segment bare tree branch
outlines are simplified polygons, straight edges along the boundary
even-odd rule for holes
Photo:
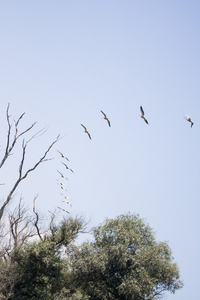
[[[10,103],[9,103],[6,111],[6,115],[8,126],[7,140],[5,153],[0,163],[0,168],[3,166],[8,157],[11,153],[19,137],[20,137],[32,129],[36,124],[36,122],[31,125],[30,127],[18,134],[18,127],[19,123],[23,117],[25,113],[24,113],[19,117],[17,121],[13,121],[15,122],[15,129],[14,136],[12,142],[10,141],[11,137],[11,132],[12,126],[10,122],[10,118],[9,111]]]
[[[25,157],[27,142],[25,145],[23,141],[22,147],[23,149],[22,157],[19,168],[19,176],[10,192],[7,197],[0,209],[0,221],[2,217],[4,212],[5,207],[7,206],[10,201],[13,194],[16,189],[21,181],[22,181],[26,178],[29,173],[33,171],[43,162],[50,160],[50,159],[45,158],[55,143],[60,139],[60,135],[57,136],[57,137],[51,144],[48,148],[43,155],[33,167],[29,169],[22,175],[22,171]]]
[[[38,226],[39,216],[37,212],[36,211],[35,206],[35,202],[37,198],[37,197],[38,196],[34,197],[33,204],[33,211],[36,216],[36,221],[35,219],[34,225],[37,231],[38,237],[39,235],[40,240],[44,240],[43,239],[41,235],[40,230]]]
[[[31,140],[40,136],[46,133],[47,129],[44,128],[40,130],[29,139],[26,143],[28,144]]]
[[[10,104],[9,102],[6,113],[8,126],[8,129],[7,142],[6,148],[5,155],[7,155],[9,151],[8,152],[10,141],[10,136],[11,126],[9,118],[10,118],[9,113],[8,115],[9,109]]]
[[[8,258],[13,251],[16,247],[21,247],[24,243],[27,240],[32,237],[37,235],[37,233],[34,226],[33,225],[34,217],[28,214],[27,210],[22,202],[22,198],[21,197],[18,204],[12,212],[9,211],[7,220],[5,225],[4,226],[4,222],[1,221],[1,225],[0,248],[0,259],[3,258],[7,262]],[[9,225],[7,224],[9,221]]]

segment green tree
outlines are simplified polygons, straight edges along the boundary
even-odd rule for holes
[[[13,256],[13,260],[18,263],[18,267],[16,270],[16,275],[14,287],[13,298],[10,299],[53,299],[52,295],[62,287],[62,260],[54,248],[54,244],[51,242],[46,240],[27,244],[27,245],[18,251],[16,250]]]
[[[13,294],[13,289],[15,278],[16,263],[12,263],[10,259],[5,260],[2,258],[0,258],[0,299],[3,300],[8,300]]]
[[[147,300],[161,298],[165,291],[174,292],[182,287],[182,283],[179,278],[179,271],[177,266],[173,261],[170,249],[166,242],[156,242],[154,234],[151,228],[147,225],[136,215],[121,215],[115,219],[106,220],[104,224],[99,226],[94,229],[94,242],[90,243],[84,243],[81,247],[77,247],[72,258],[73,273],[72,280],[76,285],[76,287],[81,287],[83,294],[89,296],[89,299],[101,300],[106,299],[120,299]]]
[[[85,224],[83,218],[71,218],[61,221],[59,225],[51,224],[51,228],[48,234],[38,241],[30,242],[30,241],[24,244],[20,247],[16,247],[9,258],[10,264],[15,267],[12,284],[12,295],[9,299],[20,300],[27,299],[36,300],[66,299],[71,293],[69,282],[70,270],[69,268],[68,257],[64,255],[64,251],[76,238],[78,234],[84,230]],[[72,299],[82,299],[74,296]],[[11,288],[7,286],[7,291],[11,289]],[[3,289],[2,292],[5,296],[5,292]],[[0,299],[8,299],[3,297]]]

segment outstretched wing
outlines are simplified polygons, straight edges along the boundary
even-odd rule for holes
[[[64,176],[61,172],[57,170],[57,172],[62,176],[60,177],[64,177]]]
[[[89,132],[87,132],[88,135],[91,140],[91,136]]]
[[[85,126],[82,124],[80,125],[86,130],[87,130]]]
[[[101,110],[100,110],[102,114],[106,117],[106,114]]]
[[[57,152],[62,156],[60,157],[64,157],[64,156],[58,149]]]
[[[63,210],[63,211],[68,213],[68,214],[70,213],[66,210],[60,207],[57,207],[62,210]]]
[[[140,110],[143,116],[144,116],[144,111],[142,107],[143,106],[140,106]]]
[[[64,158],[68,161],[70,160],[66,157],[65,157],[63,153],[58,150],[56,151],[62,156],[60,157]]]
[[[66,164],[62,162],[63,166],[64,165],[68,170],[69,168]]]

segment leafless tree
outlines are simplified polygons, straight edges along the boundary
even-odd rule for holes
[[[35,201],[37,197],[35,197],[33,201],[33,209],[34,215],[29,213],[28,209],[25,207],[21,197],[18,204],[12,212],[8,211],[7,226],[1,226],[0,247],[0,258],[3,257],[6,261],[8,256],[18,247],[18,248],[22,247],[24,243],[34,237],[37,238],[38,236],[40,240],[43,240],[42,236],[48,231],[42,223],[43,219],[39,217],[39,213],[36,210],[35,205]],[[0,223],[3,224],[3,222]]]
[[[43,242],[49,238],[55,243],[55,247],[59,248],[63,245],[67,245],[80,233],[84,233],[86,228],[86,224],[83,219],[77,217],[74,221],[72,218],[67,219],[62,222],[61,227],[56,225],[56,218],[59,213],[51,213],[51,216],[49,224],[44,224],[43,219],[36,208],[36,203],[37,195],[33,200],[33,210],[31,213],[26,207],[21,197],[16,207],[12,211],[8,209],[12,198],[18,187],[21,182],[42,163],[52,159],[47,157],[54,144],[60,140],[60,134],[55,138],[36,162],[29,168],[25,168],[25,161],[27,157],[27,148],[30,144],[32,140],[44,134],[45,132],[45,128],[34,133],[33,132],[36,122],[24,129],[20,131],[19,126],[25,114],[24,112],[17,120],[13,119],[12,122],[9,113],[10,104],[7,105],[6,116],[8,129],[5,149],[2,156],[0,159],[0,172],[4,166],[5,167],[7,161],[16,149],[15,147],[17,142],[21,140],[21,155],[18,160],[19,170],[12,186],[0,207],[0,300],[7,300],[12,297],[15,280],[16,272],[19,265],[17,261],[13,261],[13,257],[18,251],[18,249],[23,250],[23,248],[32,238],[36,238]],[[4,180],[0,179],[0,185],[4,184]],[[30,131],[32,135],[30,136]]]
[[[43,129],[32,135],[32,136],[28,141],[24,138],[23,138],[22,143],[22,153],[19,164],[19,168],[18,177],[15,182],[13,186],[7,196],[5,200],[0,208],[0,220],[1,220],[4,213],[5,208],[9,203],[11,199],[13,194],[16,190],[19,184],[33,171],[43,162],[50,160],[47,156],[47,155],[55,143],[60,139],[60,135],[58,135],[54,141],[50,144],[46,150],[36,162],[32,167],[24,171],[23,169],[25,160],[27,147],[30,142],[35,138],[43,134],[44,134],[45,130]],[[1,160],[0,161],[0,167],[1,169],[4,165],[6,161],[12,153],[15,146],[18,140],[23,137],[29,132],[31,131],[36,124],[36,122],[35,122],[30,126],[24,130],[20,131],[19,130],[19,125],[21,121],[25,114],[24,112],[17,120],[12,120],[14,121],[14,125],[11,124],[11,119],[10,121],[11,116],[9,114],[9,109],[10,105],[9,103],[6,112],[6,114],[8,129],[5,151]],[[13,130],[14,132],[13,136],[12,137]]]
[[[9,213],[10,233],[10,244],[12,244],[14,249],[18,246],[21,246],[27,239],[35,235],[35,232],[33,226],[32,227],[33,221],[33,217],[28,215],[27,211],[22,202],[22,198],[21,197],[19,203],[12,213],[11,212]]]

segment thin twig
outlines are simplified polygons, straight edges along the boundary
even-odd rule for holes
[[[56,142],[58,142],[60,138],[60,135],[57,136],[57,137],[51,144],[45,152],[44,154],[34,166],[26,171],[24,175],[22,175],[22,170],[24,162],[25,155],[26,145],[24,145],[22,157],[20,164],[19,171],[19,176],[14,185],[0,209],[0,220],[1,220],[5,208],[8,204],[9,203],[14,192],[18,186],[20,182],[24,180],[28,175],[28,174],[36,169],[41,163],[50,160],[46,158],[46,157],[48,153]]]

